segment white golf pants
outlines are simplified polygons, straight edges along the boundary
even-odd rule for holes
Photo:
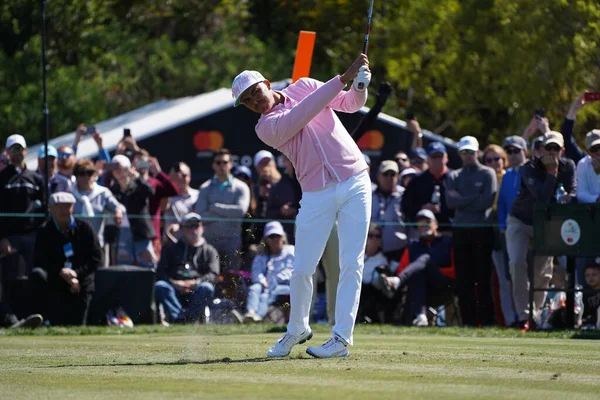
[[[295,335],[302,334],[309,326],[309,318],[313,289],[312,277],[322,255],[336,218],[338,223],[340,275],[337,289],[334,332],[351,345],[354,326],[359,303],[364,262],[364,251],[367,237],[371,207],[371,182],[366,170],[340,183],[330,185],[318,191],[303,193],[300,210],[296,220],[296,243],[294,268],[290,283],[290,294],[291,308],[288,332]]]

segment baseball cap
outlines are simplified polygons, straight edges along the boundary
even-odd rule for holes
[[[18,144],[22,147],[25,148],[27,147],[25,139],[22,135],[14,134],[8,137],[6,141],[6,149],[9,149],[16,144]]]
[[[416,219],[423,218],[425,218],[431,221],[432,220],[437,221],[437,220],[433,212],[427,209],[421,209],[416,215]]]
[[[459,142],[458,147],[459,152],[465,150],[478,151],[479,149],[479,145],[478,141],[475,137],[471,136],[466,136],[462,138],[461,138]]]
[[[244,175],[248,178],[252,178],[252,174],[250,170],[247,166],[241,165],[234,168],[233,173],[234,176]]]
[[[596,129],[593,130],[587,133],[586,138],[586,147],[588,150],[597,145],[600,145],[600,130]]]
[[[427,158],[427,153],[424,148],[418,147],[411,152],[411,159],[413,159],[417,158],[422,160],[426,160]]]
[[[131,162],[129,158],[127,156],[123,155],[116,155],[112,158],[111,163],[113,164],[117,164],[122,168],[130,168],[131,166]]]
[[[189,223],[190,222],[200,222],[201,224],[201,217],[199,214],[192,212],[190,212],[185,215],[181,223],[181,225],[185,225]]]
[[[397,173],[399,173],[399,169],[398,165],[395,161],[389,160],[386,160],[382,161],[379,167],[379,171],[380,173],[384,173],[388,171],[393,171]]]
[[[48,145],[48,156],[58,158],[58,154],[56,148],[52,145]],[[46,153],[45,148],[43,145],[38,152],[38,158],[46,158]]]
[[[262,82],[266,80],[263,75],[256,71],[245,70],[239,74],[235,77],[232,83],[232,95],[235,100],[234,107],[237,107],[240,103],[240,98],[244,91],[253,85],[259,82]]]
[[[525,150],[527,149],[527,145],[526,140],[519,136],[510,136],[506,138],[505,139],[502,146],[505,149],[509,147],[513,147],[517,148],[521,150]]]
[[[417,171],[413,168],[406,168],[400,173],[399,178],[401,181],[405,176],[412,175],[417,175]]]
[[[66,192],[56,192],[51,195],[49,201],[49,205],[64,204],[75,204],[76,200],[74,196],[70,193]]]
[[[446,154],[447,150],[444,144],[440,142],[433,142],[431,143],[430,143],[427,149],[427,153],[430,157],[433,154],[437,153]]]
[[[543,136],[543,145],[544,147],[548,145],[549,144],[556,144],[560,146],[561,148],[564,147],[564,140],[562,134],[558,132],[554,131],[547,131]]]
[[[272,153],[266,150],[260,150],[254,157],[254,166],[257,166],[264,158],[268,158],[272,160],[274,160],[274,157]]]
[[[543,143],[544,138],[542,137],[544,136],[540,136],[536,138],[532,141],[532,146],[531,150],[534,151],[537,143]]]
[[[276,221],[268,222],[265,226],[264,232],[264,236],[267,237],[272,235],[276,235],[285,236],[285,231],[284,233],[283,227],[280,222]]]

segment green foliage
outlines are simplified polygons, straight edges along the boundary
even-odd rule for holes
[[[258,69],[275,81],[291,75],[298,30],[312,30],[318,33],[310,76],[323,80],[343,71],[362,49],[368,0],[241,0],[48,0],[48,87],[52,137],[73,130],[78,123],[99,121],[160,99],[194,95],[230,85],[232,77],[242,69]],[[482,143],[501,140],[505,134],[520,133],[536,108],[546,108],[553,129],[557,129],[571,102],[584,89],[599,90],[600,62],[600,6],[594,1],[470,0],[388,0],[375,2],[369,53],[374,79],[372,91],[384,80],[391,82],[395,90],[384,111],[401,119],[409,109],[419,117],[422,126],[455,138],[468,134],[476,135]],[[1,142],[12,133],[24,134],[31,142],[39,142],[42,118],[39,3],[25,0],[4,0],[0,6],[0,138]],[[586,107],[578,117],[578,135],[598,125],[600,112],[597,106]]]

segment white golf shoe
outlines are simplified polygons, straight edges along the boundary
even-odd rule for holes
[[[267,353],[267,357],[284,357],[289,355],[293,346],[297,344],[301,344],[313,338],[313,333],[309,327],[306,331],[299,335],[294,335],[287,333],[275,343],[275,344]]]
[[[340,337],[334,334],[331,339],[322,345],[317,347],[313,346],[308,347],[306,351],[311,356],[318,358],[347,357],[349,354],[347,347],[347,343]]]

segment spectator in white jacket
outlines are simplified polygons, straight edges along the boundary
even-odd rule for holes
[[[278,296],[289,295],[290,291],[289,285],[294,263],[294,246],[288,245],[286,235],[280,222],[274,221],[266,224],[264,231],[264,253],[256,255],[251,269],[252,277],[252,284],[249,289],[246,305],[246,313],[243,318],[247,321],[262,321],[266,314],[269,306],[275,302]]]
[[[589,132],[586,136],[586,145],[588,156],[581,159],[577,165],[577,178],[578,184],[576,192],[578,203],[600,203],[600,130],[595,129]]]
[[[104,245],[104,233],[105,221],[104,214],[108,211],[114,215],[115,225],[120,226],[126,208],[120,203],[116,199],[112,193],[108,188],[101,186],[96,183],[97,177],[97,172],[94,163],[89,160],[79,160],[75,163],[73,174],[76,178],[76,183],[72,189],[72,193],[76,200],[73,213],[90,224],[95,231],[101,247]]]

